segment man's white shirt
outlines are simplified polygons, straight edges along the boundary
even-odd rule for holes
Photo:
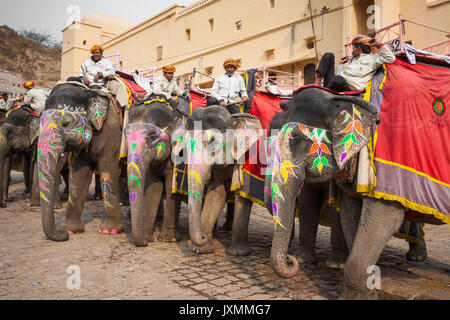
[[[80,71],[78,75],[79,77],[86,76],[88,80],[89,80],[91,84],[97,84],[101,86],[105,85],[105,78],[115,74],[115,71],[112,64],[109,60],[105,58],[101,58],[97,63],[92,58],[88,58],[90,59],[85,60]],[[94,78],[100,71],[103,75],[103,78],[98,80],[97,82],[94,82]],[[83,71],[84,68],[84,73]]]
[[[245,85],[243,78],[239,75],[234,73],[230,78],[227,74],[217,77],[211,90],[211,93],[213,97],[220,101],[223,100],[227,104],[231,102],[235,102],[240,100],[244,98],[244,97],[248,97]]]
[[[49,96],[49,92],[43,89],[37,88],[31,88],[27,93],[24,99],[24,104],[30,104],[33,110],[40,112],[44,111],[45,107],[45,103],[48,96]]]

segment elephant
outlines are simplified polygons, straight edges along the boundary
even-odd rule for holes
[[[187,123],[188,137],[186,142],[187,156],[189,216],[189,226],[190,238],[189,245],[192,251],[199,253],[211,253],[215,251],[212,239],[212,233],[218,217],[230,196],[231,183],[234,170],[239,168],[241,164],[237,163],[250,147],[255,145],[261,134],[261,124],[257,118],[248,114],[238,114],[232,115],[222,106],[213,105],[206,107],[199,107],[194,110]],[[248,242],[248,225],[252,202],[236,194],[234,196],[235,204],[232,228],[232,242],[226,253],[233,255],[250,255],[250,248]]]
[[[36,116],[23,109],[17,109],[10,113],[7,119],[3,121],[0,127],[0,193],[2,196],[0,203],[0,207],[7,207],[5,201],[9,200],[7,193],[9,176],[10,169],[11,165],[10,161],[13,154],[23,154],[23,169],[26,188],[24,194],[31,194],[31,188],[35,158],[34,156],[39,129],[39,117]]]
[[[299,240],[300,247],[299,254],[299,260],[304,263],[312,263],[316,262],[316,238],[320,218],[325,218],[331,229],[331,241],[332,253],[326,262],[327,267],[337,269],[343,269],[346,260],[348,255],[348,249],[345,240],[339,216],[334,207],[329,205],[330,182],[323,182],[321,183],[306,183],[297,198],[296,202],[299,213],[299,221],[300,225]],[[270,124],[268,138],[277,133],[288,121],[288,106],[284,106],[284,111],[275,115]],[[270,206],[267,210],[271,211]]]
[[[129,197],[132,227],[132,238],[136,246],[147,246],[148,242],[153,242],[153,229],[159,206],[165,193],[165,200],[163,221],[159,241],[175,242],[180,240],[179,219],[181,200],[172,196],[172,190],[173,164],[171,156],[172,152],[172,144],[183,138],[183,134],[179,135],[180,132],[185,132],[185,120],[183,115],[162,100],[152,102],[148,104],[138,104],[131,106],[129,114],[129,122],[126,129],[126,136],[128,148],[127,167]]]
[[[80,233],[85,231],[81,216],[94,169],[98,170],[100,175],[104,209],[106,214],[106,219],[98,231],[104,234],[116,234],[123,231],[123,227],[118,204],[119,184],[119,152],[122,133],[120,115],[105,89],[88,89],[84,86],[71,83],[66,83],[55,86],[47,99],[45,109],[41,116],[37,152],[37,159],[39,180],[41,212],[44,231],[48,239],[55,241],[65,241],[69,239],[69,233]],[[69,195],[65,221],[58,230],[55,223],[53,205],[57,162],[64,151],[72,152],[69,168]]]
[[[369,127],[379,121],[379,116],[374,106],[362,99],[354,96],[348,96],[336,95],[316,87],[310,87],[299,91],[293,97],[285,117],[286,122],[279,134],[270,139],[268,171],[265,180],[265,200],[268,210],[273,214],[275,227],[272,243],[271,254],[271,263],[276,273],[283,277],[290,277],[296,274],[298,270],[298,263],[295,258],[287,254],[296,202],[303,189],[310,183],[325,183],[334,178],[337,173],[341,172],[368,142]],[[341,219],[345,218],[341,210]]]

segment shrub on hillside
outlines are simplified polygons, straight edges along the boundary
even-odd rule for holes
[[[39,31],[34,29],[28,30],[23,29],[18,33],[21,35],[28,38],[33,40],[44,46],[45,46],[51,49],[55,49],[61,51],[62,46],[61,43],[54,39],[52,35],[50,33],[43,31]]]

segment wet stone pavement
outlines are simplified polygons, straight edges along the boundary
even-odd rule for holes
[[[330,228],[319,226],[317,242],[318,263],[311,265],[300,264],[300,270],[296,276],[290,279],[283,279],[275,274],[269,263],[273,226],[270,215],[261,207],[254,205],[250,220],[249,239],[253,253],[246,257],[235,257],[227,255],[225,251],[231,240],[231,232],[220,230],[226,216],[221,213],[214,241],[216,249],[215,254],[199,255],[188,250],[187,241],[189,237],[187,207],[183,204],[180,219],[182,239],[179,243],[154,242],[143,248],[134,247],[130,237],[130,219],[127,213],[129,207],[120,207],[126,231],[116,236],[98,234],[97,230],[104,218],[101,201],[88,201],[83,212],[84,233],[71,235],[69,241],[57,243],[47,240],[42,228],[39,208],[27,208],[25,199],[22,195],[24,188],[22,175],[14,171],[9,194],[17,199],[5,208],[0,208],[0,299],[173,299],[202,300],[207,299],[280,300],[334,300],[340,296],[343,271],[326,268],[325,261],[330,254]],[[450,299],[450,225],[434,226],[426,225],[425,229],[428,252],[427,262],[409,262],[404,258],[409,246],[404,240],[391,238],[378,263],[381,269],[381,287],[379,299]],[[298,251],[298,219],[296,225],[296,236],[288,251],[295,256]],[[80,276],[80,289],[68,289],[72,283],[77,269]],[[65,209],[56,210],[57,225],[64,220]]]

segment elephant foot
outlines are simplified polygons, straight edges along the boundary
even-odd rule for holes
[[[246,256],[250,255],[251,251],[251,249],[247,241],[243,242],[245,241],[237,242],[237,241],[233,243],[226,249],[227,254],[235,256]]]
[[[343,270],[347,258],[347,254],[345,254],[333,253],[326,261],[326,266],[331,269],[336,269]]]
[[[178,242],[181,238],[180,233],[177,231],[179,230],[171,229],[162,229],[158,237],[158,240],[162,242],[172,242],[170,243]]]
[[[424,239],[422,239],[421,244],[409,243],[409,250],[406,255],[406,259],[410,261],[414,261],[421,262],[425,261],[427,257],[427,253],[426,244]]]
[[[0,207],[2,208],[6,208],[7,206],[8,205],[4,202],[0,202]]]
[[[26,190],[22,193],[22,197],[23,196],[27,198],[30,198],[31,196],[31,192]]]
[[[4,198],[3,201],[8,202],[12,202],[16,199],[13,197],[6,197],[8,198]]]
[[[198,246],[194,244],[190,239],[188,242],[188,244],[189,248],[194,252],[199,254],[203,254],[214,253],[215,249],[212,240],[203,246]]]
[[[373,292],[369,292],[367,289],[360,291],[362,290],[352,290],[346,289],[344,288],[342,293],[338,300],[377,300],[377,295],[376,290],[373,290]]]
[[[103,225],[99,228],[98,232],[104,234],[108,234],[115,235],[120,233],[124,230],[122,225],[117,223],[113,223],[111,222],[105,221]]]
[[[299,263],[312,264],[316,263],[317,261],[317,257],[315,253],[307,251],[300,250],[300,254],[298,255],[297,259]]]
[[[109,234],[114,235],[119,234],[119,230],[118,229],[114,229],[100,228],[98,231],[99,233],[104,234]]]
[[[223,225],[222,228],[225,231],[230,231],[232,230],[233,220],[227,219]]]
[[[36,207],[40,206],[40,202],[39,199],[27,199],[26,205],[29,207]]]
[[[94,195],[90,196],[88,196],[86,200],[89,201],[95,201],[102,200],[102,194],[100,193],[95,193]]]
[[[339,262],[329,259],[327,261],[326,259],[326,264],[327,268],[334,269],[343,270],[344,268],[345,263],[343,262]]]
[[[79,223],[68,223],[64,222],[58,229],[61,231],[66,231],[70,234],[77,233],[81,233],[85,232],[85,230],[84,226],[81,222]]]

